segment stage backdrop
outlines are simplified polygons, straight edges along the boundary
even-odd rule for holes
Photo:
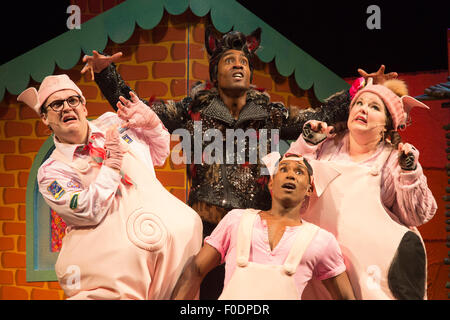
[[[51,264],[57,254],[60,239],[63,235],[63,222],[42,203],[36,190],[36,170],[52,149],[50,133],[32,110],[16,101],[18,92],[32,85],[38,86],[44,75],[67,73],[79,86],[87,99],[89,117],[94,118],[112,109],[101,94],[94,81],[80,74],[83,52],[79,52],[75,64],[62,70],[63,61],[45,71],[37,70],[28,82],[28,74],[21,76],[16,74],[15,82],[5,86],[15,94],[3,87],[0,108],[0,299],[65,299],[64,294],[57,282]],[[165,6],[160,17],[147,16],[156,20],[150,29],[136,25],[129,38],[121,40],[107,38],[101,50],[110,55],[121,50],[125,54],[117,65],[124,80],[145,100],[153,96],[158,99],[181,99],[189,93],[188,89],[195,81],[208,79],[208,64],[204,43],[205,24],[212,22],[219,31],[228,31],[234,24],[219,16],[216,9],[212,3],[210,8],[174,7]],[[446,281],[448,268],[442,261],[447,257],[445,221],[443,196],[447,185],[444,125],[448,124],[449,110],[441,108],[442,101],[428,102],[431,111],[413,110],[413,125],[401,136],[417,146],[421,153],[420,158],[431,189],[437,200],[439,207],[436,217],[420,229],[424,239],[428,255],[428,299],[447,299]],[[295,58],[285,52],[278,55],[272,44],[292,48],[292,44],[265,24],[262,55],[256,64],[253,83],[269,93],[273,101],[280,101],[287,105],[305,108],[318,105],[328,94],[340,88],[346,89],[353,79],[341,79],[300,50],[301,62],[305,65],[303,73],[289,63]],[[168,190],[181,200],[185,202],[187,184],[184,165],[174,165],[169,158],[163,166],[156,168],[157,177]],[[431,70],[427,72],[399,75],[410,85],[410,95],[420,95],[429,86],[446,80],[449,70]],[[93,1],[71,1],[80,6],[82,22],[93,21],[105,11],[116,9],[127,4],[120,1]],[[255,21],[261,22],[244,8],[234,5],[233,14],[243,17],[249,17]],[[225,3],[219,13],[228,13]],[[317,76],[313,81],[308,72]],[[42,63],[36,58],[34,64]],[[251,29],[242,31],[249,33]]]

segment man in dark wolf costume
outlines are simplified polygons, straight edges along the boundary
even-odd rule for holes
[[[268,94],[251,86],[255,53],[260,44],[260,28],[247,36],[237,31],[231,31],[219,38],[214,35],[212,28],[208,27],[205,33],[205,44],[209,57],[210,83],[196,83],[191,90],[191,95],[177,102],[171,101],[154,101],[146,102],[154,110],[170,133],[180,128],[186,129],[193,139],[200,129],[202,141],[191,140],[191,154],[187,154],[189,160],[187,174],[191,182],[188,203],[202,218],[204,236],[208,236],[227,212],[237,208],[252,208],[266,210],[271,207],[271,198],[267,187],[268,177],[263,170],[264,166],[259,156],[255,164],[248,158],[252,152],[265,155],[270,152],[274,136],[270,134],[273,129],[279,129],[279,136],[274,137],[287,140],[297,139],[305,122],[312,119],[320,120],[332,124],[343,121],[348,118],[348,107],[351,99],[349,91],[343,91],[332,96],[319,108],[301,110],[295,107],[286,107],[280,102],[271,102]],[[219,159],[212,163],[205,161],[202,156],[199,162],[193,152],[200,149],[194,145],[201,143],[201,151],[212,142],[203,135],[210,129],[217,129],[225,138],[227,129],[235,130],[240,129],[245,130],[252,129],[260,141],[261,128],[268,131],[266,144],[252,145],[246,141],[234,141],[234,151],[242,145],[245,152],[245,159],[227,161],[225,154]],[[131,90],[122,79],[116,69],[114,63],[122,55],[118,52],[109,58],[94,51],[93,56],[87,56],[82,60],[88,63],[81,73],[90,70],[103,94],[115,110],[120,96],[128,97]],[[201,288],[200,299],[216,299],[222,290],[224,272],[222,268],[212,272],[205,279]],[[381,81],[386,78],[395,77],[396,73],[384,74],[384,65],[378,72],[370,75]],[[225,151],[226,140],[220,141]]]

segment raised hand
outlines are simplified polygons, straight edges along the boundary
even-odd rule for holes
[[[100,54],[95,50],[93,50],[93,55],[91,56],[85,55],[82,60],[86,65],[82,68],[81,73],[83,74],[87,71],[89,71],[91,75],[91,80],[94,80],[94,73],[99,73],[113,62],[117,62],[120,58],[122,56],[122,52],[115,53],[111,56],[107,56]]]
[[[120,139],[118,131],[118,126],[117,124],[110,127],[106,132],[105,146],[106,152],[106,158],[103,163],[110,168],[115,169],[120,171],[122,163],[123,156],[123,152],[120,143]]]
[[[365,79],[366,83],[367,83],[368,78],[373,78],[373,84],[381,84],[388,80],[392,79],[396,79],[399,75],[395,72],[391,72],[387,74],[384,73],[385,69],[385,65],[381,65],[378,71],[373,73],[368,73],[362,69],[358,69],[358,73]]]
[[[118,97],[120,101],[117,104],[118,109],[117,114],[122,120],[127,121],[124,127],[129,128],[144,128],[153,129],[158,125],[160,121],[158,117],[154,111],[137,97],[138,96],[131,91],[130,92],[131,101],[126,99],[122,96]]]
[[[319,143],[325,139],[325,138],[333,136],[332,131],[333,133],[334,128],[333,126],[329,126],[324,122],[315,120],[311,120],[306,122],[303,128],[302,134],[305,140],[310,143],[315,145]]]
[[[404,143],[399,143],[398,147],[399,161],[400,168],[407,171],[411,171],[416,169],[419,156],[419,152],[415,147],[408,143],[402,144]]]

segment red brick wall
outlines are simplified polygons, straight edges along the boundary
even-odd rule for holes
[[[0,299],[63,299],[63,294],[57,282],[26,282],[25,263],[26,258],[25,233],[25,214],[26,210],[25,203],[28,175],[35,155],[48,136],[44,127],[40,125],[38,118],[29,108],[19,105],[16,101],[17,96],[7,94],[0,104],[0,267]]]

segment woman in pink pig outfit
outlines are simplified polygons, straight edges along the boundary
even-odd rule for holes
[[[302,153],[313,162],[327,163],[335,173],[335,177],[324,187],[319,196],[311,196],[309,209],[301,215],[305,220],[318,225],[335,235],[342,249],[351,283],[358,299],[426,299],[426,254],[422,239],[416,227],[429,221],[434,215],[437,209],[436,201],[427,185],[427,180],[418,161],[419,151],[408,143],[402,143],[397,130],[405,128],[411,107],[429,108],[408,95],[406,83],[396,79],[373,85],[370,77],[367,86],[355,91],[350,107],[347,129],[341,130],[332,127],[323,122],[311,121],[305,124],[303,133],[289,148],[288,153]],[[304,291],[303,299],[326,299],[330,298],[320,283],[312,281]]]
[[[197,253],[201,246],[202,228],[200,219],[195,212],[168,192],[156,178],[153,165],[162,165],[169,153],[169,134],[153,111],[143,105],[135,95],[131,93],[132,101],[120,98],[118,114],[106,113],[91,122],[87,120],[86,101],[80,89],[65,75],[45,77],[38,91],[34,88],[28,88],[18,98],[36,111],[45,125],[51,129],[54,135],[55,150],[39,169],[37,179],[41,194],[50,207],[58,213],[68,226],[55,267],[58,280],[68,299],[169,299],[176,282],[185,264]]]

